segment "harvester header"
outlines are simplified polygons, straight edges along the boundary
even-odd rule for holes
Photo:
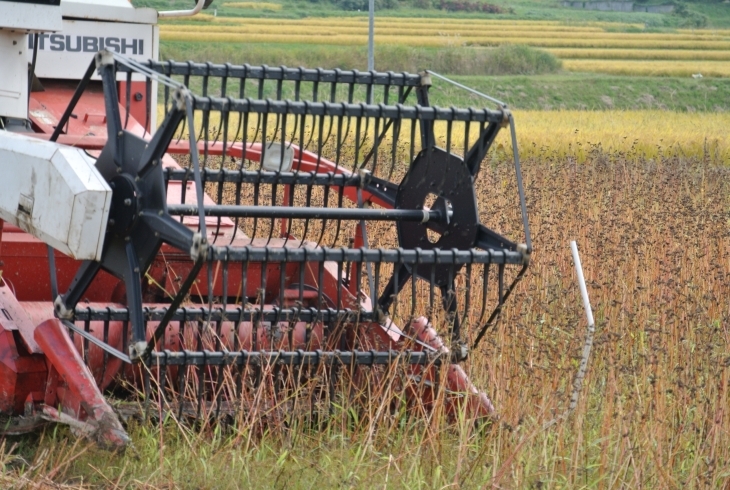
[[[482,208],[474,186],[499,130],[515,127],[510,111],[501,103],[495,108],[438,108],[429,103],[433,73],[410,74],[146,60],[142,61],[108,49],[107,36],[102,50],[90,57],[77,84],[40,78],[46,92],[31,92],[27,124],[21,127],[6,116],[2,121],[24,136],[0,131],[0,156],[34,142],[47,150],[40,159],[23,150],[19,161],[0,162],[9,178],[0,182],[0,194],[17,203],[0,201],[0,216],[21,229],[6,226],[2,241],[3,284],[15,286],[1,297],[20,318],[5,339],[20,357],[33,358],[33,377],[14,365],[15,383],[1,411],[12,416],[23,406],[23,419],[13,419],[13,431],[26,430],[45,420],[64,421],[108,446],[126,445],[126,436],[101,394],[107,389],[124,387],[147,404],[155,401],[179,417],[213,418],[245,411],[253,399],[284,405],[306,393],[313,409],[333,403],[346,386],[363,388],[396,382],[404,395],[402,403],[428,406],[444,395],[451,414],[462,408],[473,418],[488,417],[495,411],[489,399],[470,382],[462,365],[491,325],[528,267],[531,248],[519,163],[515,149],[515,174],[524,229],[524,245],[486,226],[500,209]],[[31,182],[63,180],[69,189],[26,185],[29,171]],[[70,230],[65,242],[49,231],[61,224]],[[20,274],[32,263],[46,269],[30,278]]]

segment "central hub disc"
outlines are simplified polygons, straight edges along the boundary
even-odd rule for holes
[[[109,224],[108,228],[113,234],[118,235],[126,234],[134,224],[139,210],[139,195],[138,190],[133,180],[126,173],[115,177],[111,180],[110,185],[113,191],[109,216]]]

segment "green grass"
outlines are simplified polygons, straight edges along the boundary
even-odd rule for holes
[[[376,48],[376,69],[382,71],[410,72],[415,73],[428,69],[441,73],[465,75],[497,75],[510,74],[529,75],[558,72],[562,63],[553,55],[543,50],[522,46],[506,45],[495,48],[423,48],[395,45],[391,46],[380,46]],[[160,59],[210,61],[215,63],[252,64],[267,64],[271,66],[312,67],[367,70],[367,48],[356,46],[273,44],[254,43],[250,44],[220,43],[215,44],[175,42],[162,42]]]
[[[709,79],[607,76],[591,74],[559,74],[557,75],[485,77],[453,77],[458,81],[485,93],[490,94],[506,102],[512,107],[520,109],[546,110],[569,109],[604,110],[612,109],[619,110],[664,109],[672,111],[730,111],[730,79]],[[453,100],[455,105],[472,105],[475,99],[456,89],[442,90],[436,87],[432,92],[434,101]]]
[[[417,72],[425,68],[452,76],[457,81],[507,102],[510,106],[519,109],[551,110],[564,109],[604,110],[611,109],[663,109],[675,111],[730,111],[730,80],[721,78],[703,79],[660,77],[637,77],[574,73],[563,73],[532,75],[487,76],[489,67],[479,66],[477,61],[486,59],[480,53],[489,53],[489,49],[450,48],[444,49],[414,48],[392,46],[376,50],[376,69]],[[179,43],[162,43],[161,58],[166,59],[259,64],[366,70],[366,48],[345,48],[311,45],[306,46],[271,44],[221,44]],[[430,92],[433,105],[465,107],[482,104],[479,98],[437,80]],[[461,71],[472,72],[480,69],[481,75],[452,75]],[[264,97],[273,97],[273,87],[270,83],[264,92]],[[199,92],[202,87],[192,86],[193,90]]]

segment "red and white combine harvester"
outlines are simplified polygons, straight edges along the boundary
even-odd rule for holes
[[[464,410],[468,417],[488,417],[494,410],[487,396],[472,385],[460,364],[467,358],[467,340],[477,345],[526,269],[531,249],[518,159],[515,151],[515,171],[526,244],[521,246],[482,225],[479,217],[504,211],[479,208],[474,185],[482,164],[500,128],[515,128],[507,107],[462,109],[430,107],[429,90],[434,73],[408,74],[203,63],[158,62],[158,17],[197,14],[205,0],[190,11],[159,12],[134,8],[125,0],[0,0],[0,207],[2,284],[0,288],[0,409],[3,433],[22,433],[49,421],[62,422],[108,447],[123,447],[129,439],[103,393],[154,401],[178,416],[213,417],[246,409],[254,392],[267,393],[269,406],[283,406],[303,394],[315,405],[354,393],[378,393],[379,382],[398,388],[403,403],[429,407],[441,399],[448,411]]]

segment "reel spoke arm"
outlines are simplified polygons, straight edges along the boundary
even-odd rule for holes
[[[451,327],[451,335],[453,341],[460,341],[460,321],[457,313],[458,307],[456,294],[453,279],[450,284],[441,287],[442,303],[447,316],[447,322]]]
[[[101,263],[94,261],[84,261],[77,272],[67,293],[54,299],[54,306],[56,315],[60,318],[67,320],[72,318],[74,309],[82,297],[101,268]]]
[[[146,346],[146,350],[142,353],[140,357],[145,358],[150,355],[156,344],[163,335],[167,326],[186,297],[197,277],[205,262],[205,255],[200,255],[195,262],[187,277],[167,309],[162,319],[158,325]]]
[[[130,353],[130,357],[133,361],[139,358],[146,349],[145,330],[145,326],[142,306],[141,274],[140,267],[135,248],[131,242],[127,242],[125,249],[127,259],[126,270],[124,276],[124,281],[126,288],[127,303],[132,327],[133,340],[129,347]]]
[[[495,250],[502,250],[506,249],[512,251],[517,250],[518,245],[510,240],[499,234],[480,224],[478,230],[475,246],[481,249],[486,250],[494,249]]]
[[[107,145],[111,151],[115,163],[119,168],[124,160],[122,139],[124,134],[120,115],[115,72],[115,62],[112,54],[106,51],[103,51],[96,54],[95,60],[97,68],[102,80],[107,121]]]
[[[484,336],[494,323],[494,322],[498,317],[501,312],[504,303],[509,297],[516,286],[524,276],[527,270],[529,263],[525,262],[517,275],[501,296],[500,300],[485,324],[480,330],[471,349],[476,349]]]
[[[146,211],[142,211],[142,220],[150,229],[154,231],[156,237],[182,251],[190,251],[193,246],[193,238],[194,234],[191,230],[181,223],[173,219],[167,214],[156,214]]]
[[[185,112],[177,108],[179,107],[174,107],[167,114],[163,122],[149,142],[145,150],[140,159],[139,164],[138,174],[142,177],[153,168],[166,151],[180,123],[185,116]],[[177,90],[173,96],[179,97]]]
[[[487,126],[481,133],[479,139],[469,150],[465,157],[465,163],[472,176],[476,177],[480,169],[481,163],[489,150],[501,127],[498,123],[490,122]]]
[[[387,312],[398,294],[402,289],[413,274],[406,265],[400,264],[398,267],[397,273],[394,272],[384,290],[378,301],[379,306],[383,312]]]

